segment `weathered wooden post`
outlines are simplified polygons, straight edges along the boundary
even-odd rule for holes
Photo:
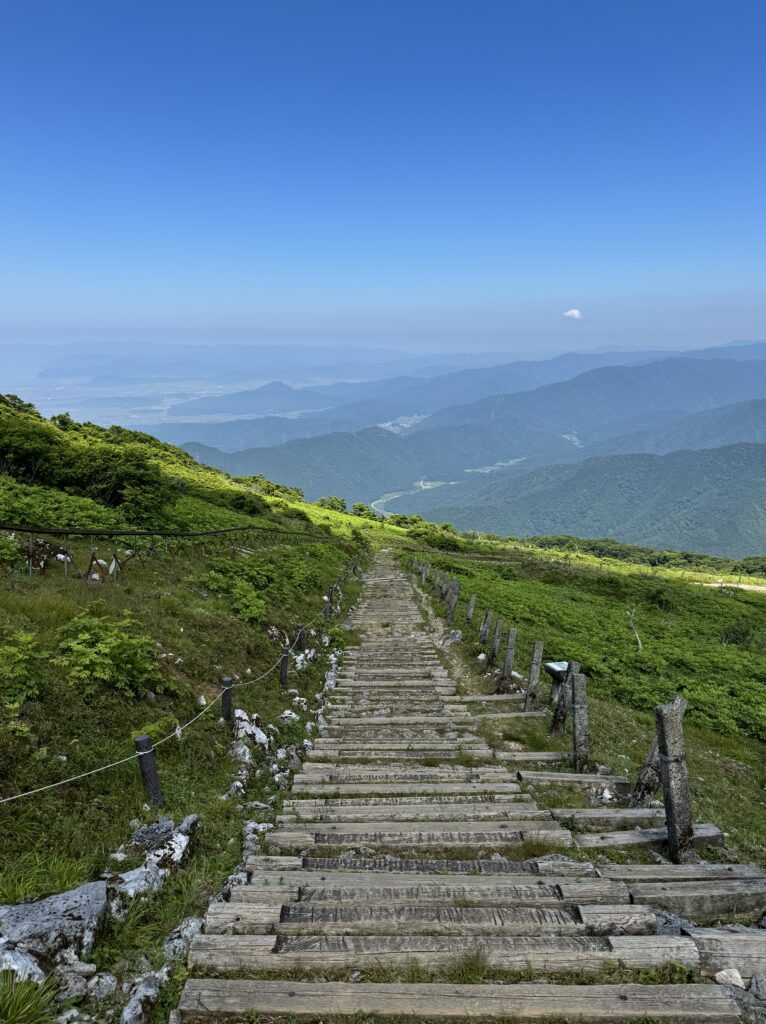
[[[552,718],[550,729],[551,734],[559,732],[564,728],[573,700],[573,679],[580,669],[580,663],[569,661],[566,676],[560,688],[558,699]]]
[[[323,601],[324,601],[323,608],[323,620],[325,624],[329,624],[331,617],[331,604],[329,596],[324,596]]]
[[[683,707],[672,701],[655,709],[657,734],[668,839],[668,850],[671,861],[678,864],[689,863],[695,859],[693,820],[687,767],[684,746],[683,723]]]
[[[454,622],[458,600],[458,592],[454,590],[450,596],[446,620],[448,625],[452,625]]]
[[[506,680],[510,680],[512,676],[515,653],[517,633],[516,628],[510,628],[508,635],[504,661],[501,675],[501,679]]]
[[[479,639],[481,644],[485,644],[488,637],[493,615],[492,610],[486,610],[484,613],[480,629]]]
[[[287,689],[288,679],[290,646],[286,643],[282,649],[282,653],[280,661],[280,689]]]
[[[573,692],[572,710],[573,714],[573,742],[574,768],[576,772],[582,772],[586,769],[589,759],[589,724],[587,690],[587,680],[585,675],[578,673],[573,676],[572,684]]]
[[[534,710],[536,699],[543,653],[543,643],[539,641],[534,644],[532,661],[529,674],[524,707],[524,711],[529,711]]]
[[[233,718],[232,683],[232,677],[224,676],[222,680],[222,693],[221,700],[222,718],[231,726]]]
[[[139,767],[142,780],[149,802],[155,806],[161,808],[165,806],[160,785],[153,745],[150,737],[144,734],[135,739],[135,748],[139,755]]]
[[[297,651],[301,652],[305,651],[305,627],[303,623],[297,625],[295,647]]]
[[[473,619],[477,598],[477,594],[471,594],[467,606],[465,618],[465,624],[470,625]]]
[[[499,652],[502,635],[502,631],[503,625],[502,621],[499,617],[496,621],[494,633],[487,661],[488,667],[495,666]]]
[[[647,807],[660,787],[662,782],[658,740],[656,734],[652,740],[647,758],[639,773],[637,780],[628,802],[629,808]],[[679,709],[682,717],[687,708],[687,702],[682,698],[676,695],[671,703],[675,704]]]

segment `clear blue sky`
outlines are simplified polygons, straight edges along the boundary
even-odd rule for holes
[[[276,0],[4,0],[0,16],[2,320],[5,340],[284,338],[394,343],[403,347],[545,350],[620,345],[696,345],[766,335],[766,138],[763,45],[766,34],[766,4],[758,0]],[[561,314],[580,308],[580,320]]]

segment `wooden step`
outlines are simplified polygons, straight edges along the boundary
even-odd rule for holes
[[[492,802],[474,803],[459,804],[425,803],[407,805],[357,806],[341,803],[336,806],[324,805],[301,809],[278,816],[277,823],[310,822],[356,822],[393,824],[399,822],[431,822],[446,821],[455,822],[487,820],[492,821],[525,821],[550,818],[550,812],[538,809],[533,803]]]
[[[534,771],[525,769],[517,773],[518,780],[526,785],[548,785],[596,787],[603,789],[608,788],[620,792],[626,792],[630,787],[630,780],[624,776],[561,772]]]
[[[634,901],[650,903],[700,924],[712,923],[726,917],[757,923],[766,912],[766,879],[749,878],[736,880],[633,882],[629,887]]]
[[[657,932],[657,918],[651,907],[634,905],[539,908],[438,906],[373,904],[331,906],[301,902],[284,906],[280,919],[274,926],[276,935],[330,934],[341,935],[499,935],[540,936],[632,934],[652,934]],[[251,906],[255,911],[252,919],[256,930],[263,925],[264,911],[262,906],[237,904],[242,913],[237,922],[239,932],[248,931]]]
[[[700,965],[704,974],[714,976],[718,971],[730,968],[736,968],[745,980],[749,980],[756,974],[766,974],[766,929],[755,928],[746,930],[737,930],[733,928],[690,928],[687,934],[697,944],[700,954]]]
[[[524,985],[385,984],[192,978],[186,982],[179,1006],[180,1024],[280,1018],[303,1020],[361,1019],[372,1017],[443,1021],[482,1020],[541,1022],[564,1020],[581,1024],[627,1024],[648,1020],[678,1024],[736,1024],[741,1019],[736,1003],[720,986],[699,984],[679,985],[608,985],[574,986],[544,984]]]
[[[273,935],[201,935],[192,940],[188,963],[192,970],[234,971],[238,970],[269,971],[356,969],[373,966],[407,966],[414,963],[430,967],[448,967],[468,951],[464,936],[435,935],[417,936],[342,935],[277,937]],[[701,954],[692,938],[655,935],[623,935],[615,936],[485,937],[481,943],[481,951],[489,967],[549,974],[569,972],[597,973],[613,962],[626,969],[641,970],[664,966],[672,962],[688,967],[698,967]],[[726,960],[726,955],[719,951],[715,955]]]
[[[624,848],[634,846],[658,849],[663,848],[667,841],[667,828],[638,828],[628,831],[595,832],[575,836],[575,845],[580,848],[594,848],[613,847]],[[713,824],[699,824],[694,826],[694,845],[699,848],[709,845],[718,846],[723,845],[724,839],[723,833]]]
[[[766,879],[766,869],[754,864],[718,864],[710,863],[688,864],[615,864],[600,865],[598,870],[601,876],[627,882],[692,881],[727,879]]]
[[[525,874],[507,876],[401,873],[299,870],[282,875],[274,872],[254,874],[249,884],[233,887],[230,902],[274,902],[275,897],[285,902],[296,900],[353,901],[426,905],[459,902],[463,905],[486,906],[504,905],[519,906],[555,906],[563,904],[589,905],[598,904],[613,905],[630,903],[630,893],[626,884],[592,876],[536,876]]]
[[[307,781],[294,784],[295,791],[309,795],[353,795],[374,794],[389,795],[422,794],[430,797],[448,794],[471,794],[488,793],[500,795],[520,792],[518,784],[510,782],[444,782],[430,783],[426,781],[418,780],[407,782],[357,782],[347,783]]]
[[[307,850],[324,846],[337,847],[350,847],[358,845],[372,848],[403,847],[407,848],[432,847],[443,849],[448,847],[488,849],[499,846],[517,846],[532,840],[546,843],[549,848],[572,846],[572,833],[552,823],[535,821],[523,823],[523,827],[512,828],[495,822],[461,823],[438,822],[434,825],[451,825],[451,830],[431,828],[421,823],[403,823],[412,826],[405,831],[386,826],[382,823],[378,830],[359,832],[350,830],[350,823],[346,831],[334,831],[332,826],[323,826],[324,831],[307,830],[298,826],[289,826],[267,834],[265,841],[269,849]],[[479,828],[480,825],[491,826],[491,830]]]

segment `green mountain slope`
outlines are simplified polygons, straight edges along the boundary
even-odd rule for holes
[[[528,473],[497,474],[483,487],[456,486],[422,495],[408,495],[391,503],[390,510],[424,514],[438,521],[449,521],[459,528],[482,530],[504,535],[575,534],[586,537],[614,536],[627,542],[662,548],[684,548],[737,557],[766,552],[766,445],[741,444],[722,448],[673,452],[667,455],[630,455],[594,458],[573,464],[548,466]]]

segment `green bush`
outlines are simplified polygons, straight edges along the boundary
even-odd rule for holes
[[[19,630],[9,636],[6,643],[0,645],[0,703],[6,712],[17,712],[25,701],[38,695],[39,690],[40,668],[41,656],[35,635],[30,632]]]
[[[83,612],[66,623],[58,632],[58,652],[53,661],[54,666],[62,670],[67,683],[80,688],[87,696],[96,696],[105,692],[114,691],[125,696],[143,695],[152,685],[157,686],[162,682],[155,646],[150,638],[138,632],[136,620],[127,612],[115,623],[88,612]]]

